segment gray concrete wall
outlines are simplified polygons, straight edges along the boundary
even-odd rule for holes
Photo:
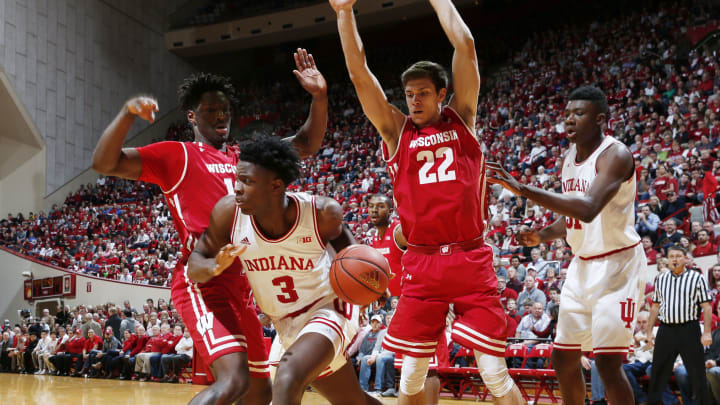
[[[138,284],[132,284],[84,275],[76,273],[76,297],[63,299],[67,305],[76,306],[80,304],[97,305],[113,302],[119,305],[127,298],[135,308],[141,308],[147,298],[152,298],[156,303],[159,297],[169,302],[170,298],[170,288],[156,287]],[[17,310],[28,308],[33,310],[38,301],[31,303],[24,300],[23,289],[23,283],[25,279],[22,275],[23,272],[31,272],[36,279],[63,275],[69,272],[25,259],[0,249],[0,312],[2,319],[10,319],[14,324],[17,320]],[[48,301],[58,301],[54,297]]]
[[[191,67],[165,49],[163,38],[167,17],[183,0],[124,1],[96,0],[0,0],[0,64],[46,143],[47,148],[45,194],[49,194],[89,167],[92,150],[104,127],[110,122],[127,98],[138,93],[154,94],[167,111],[177,105],[175,91],[180,81],[192,71]],[[133,128],[130,137],[148,124],[138,123]]]

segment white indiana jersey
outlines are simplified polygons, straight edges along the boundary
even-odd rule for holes
[[[635,229],[635,212],[634,203],[636,195],[636,184],[634,171],[632,177],[626,181],[622,183],[617,193],[590,223],[583,222],[577,219],[566,217],[567,234],[566,238],[575,255],[585,258],[590,258],[635,245],[640,242],[640,238]],[[610,136],[606,136],[597,149],[586,159],[580,163],[576,162],[577,149],[575,144],[571,144],[562,168],[562,185],[564,194],[572,196],[581,196],[586,194],[597,175],[596,168],[597,160],[601,153],[613,144],[625,145]]]
[[[252,216],[244,215],[236,205],[231,239],[232,245],[248,247],[240,257],[255,298],[262,311],[272,319],[278,319],[308,308],[312,304],[332,301],[337,297],[329,282],[329,271],[332,259],[319,235],[317,224],[315,197],[305,193],[287,193],[295,202],[297,209],[296,220],[289,232],[280,238],[273,240],[264,236],[258,228]]]

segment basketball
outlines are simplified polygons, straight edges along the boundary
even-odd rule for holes
[[[368,305],[377,300],[386,291],[390,276],[389,264],[383,255],[373,248],[366,245],[351,245],[340,251],[336,256],[330,268],[330,283],[339,298],[349,303],[362,306]]]

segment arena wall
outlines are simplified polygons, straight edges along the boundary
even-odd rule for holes
[[[171,123],[186,119],[185,115],[176,107],[168,112],[164,112],[165,107],[161,106],[160,114],[165,114],[158,117],[154,124],[144,129],[135,136],[125,142],[125,147],[137,147],[146,145],[151,143],[157,139],[163,139],[167,134],[167,130]],[[86,169],[59,188],[45,197],[42,205],[44,210],[49,210],[53,204],[62,204],[70,193],[78,190],[81,184],[94,183],[100,175],[90,168]],[[0,209],[4,207],[0,203]],[[0,212],[6,212],[1,210]]]
[[[0,249],[0,304],[0,313],[3,319],[9,319],[15,323],[18,317],[17,310],[28,308],[34,311],[35,304],[45,301],[59,302],[56,298],[30,303],[24,299],[23,292],[24,272],[31,272],[34,278],[41,278],[57,276],[72,273],[49,265],[29,260],[4,250]],[[65,304],[72,306],[80,304],[96,305],[111,302],[121,304],[123,300],[128,299],[134,308],[140,308],[147,298],[152,298],[156,303],[158,298],[163,298],[168,301],[170,300],[170,288],[127,283],[84,275],[77,273],[72,274],[76,274],[76,294],[74,298],[68,298],[64,299]]]
[[[155,95],[163,107],[175,106],[175,90],[180,80],[193,70],[189,65],[165,49],[163,36],[168,15],[185,0],[156,0],[150,6],[143,0],[110,1],[62,0],[0,0],[0,68],[6,72],[21,101],[46,144],[45,182],[42,195],[51,193],[89,167],[93,148],[103,129],[112,119],[126,98],[142,92]],[[137,123],[130,133],[135,134],[148,124]]]

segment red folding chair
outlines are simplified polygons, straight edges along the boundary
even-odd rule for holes
[[[537,403],[543,392],[547,392],[547,396],[551,401],[553,403],[558,403],[559,401],[554,395],[554,387],[556,379],[556,374],[554,369],[552,369],[551,356],[553,348],[552,344],[541,343],[534,346],[527,355],[526,360],[531,358],[538,359],[544,359],[545,367],[543,368],[534,369],[535,375],[537,382],[534,388],[535,395],[534,402]]]
[[[505,356],[506,359],[511,358],[511,359],[520,358],[522,359],[522,364],[520,368],[509,368],[509,373],[520,390],[526,402],[530,400],[529,396],[526,391],[525,387],[521,382],[521,377],[532,377],[526,373],[525,365],[529,350],[526,344],[520,343],[514,343],[506,347]],[[486,388],[482,399],[485,400],[489,392]]]

